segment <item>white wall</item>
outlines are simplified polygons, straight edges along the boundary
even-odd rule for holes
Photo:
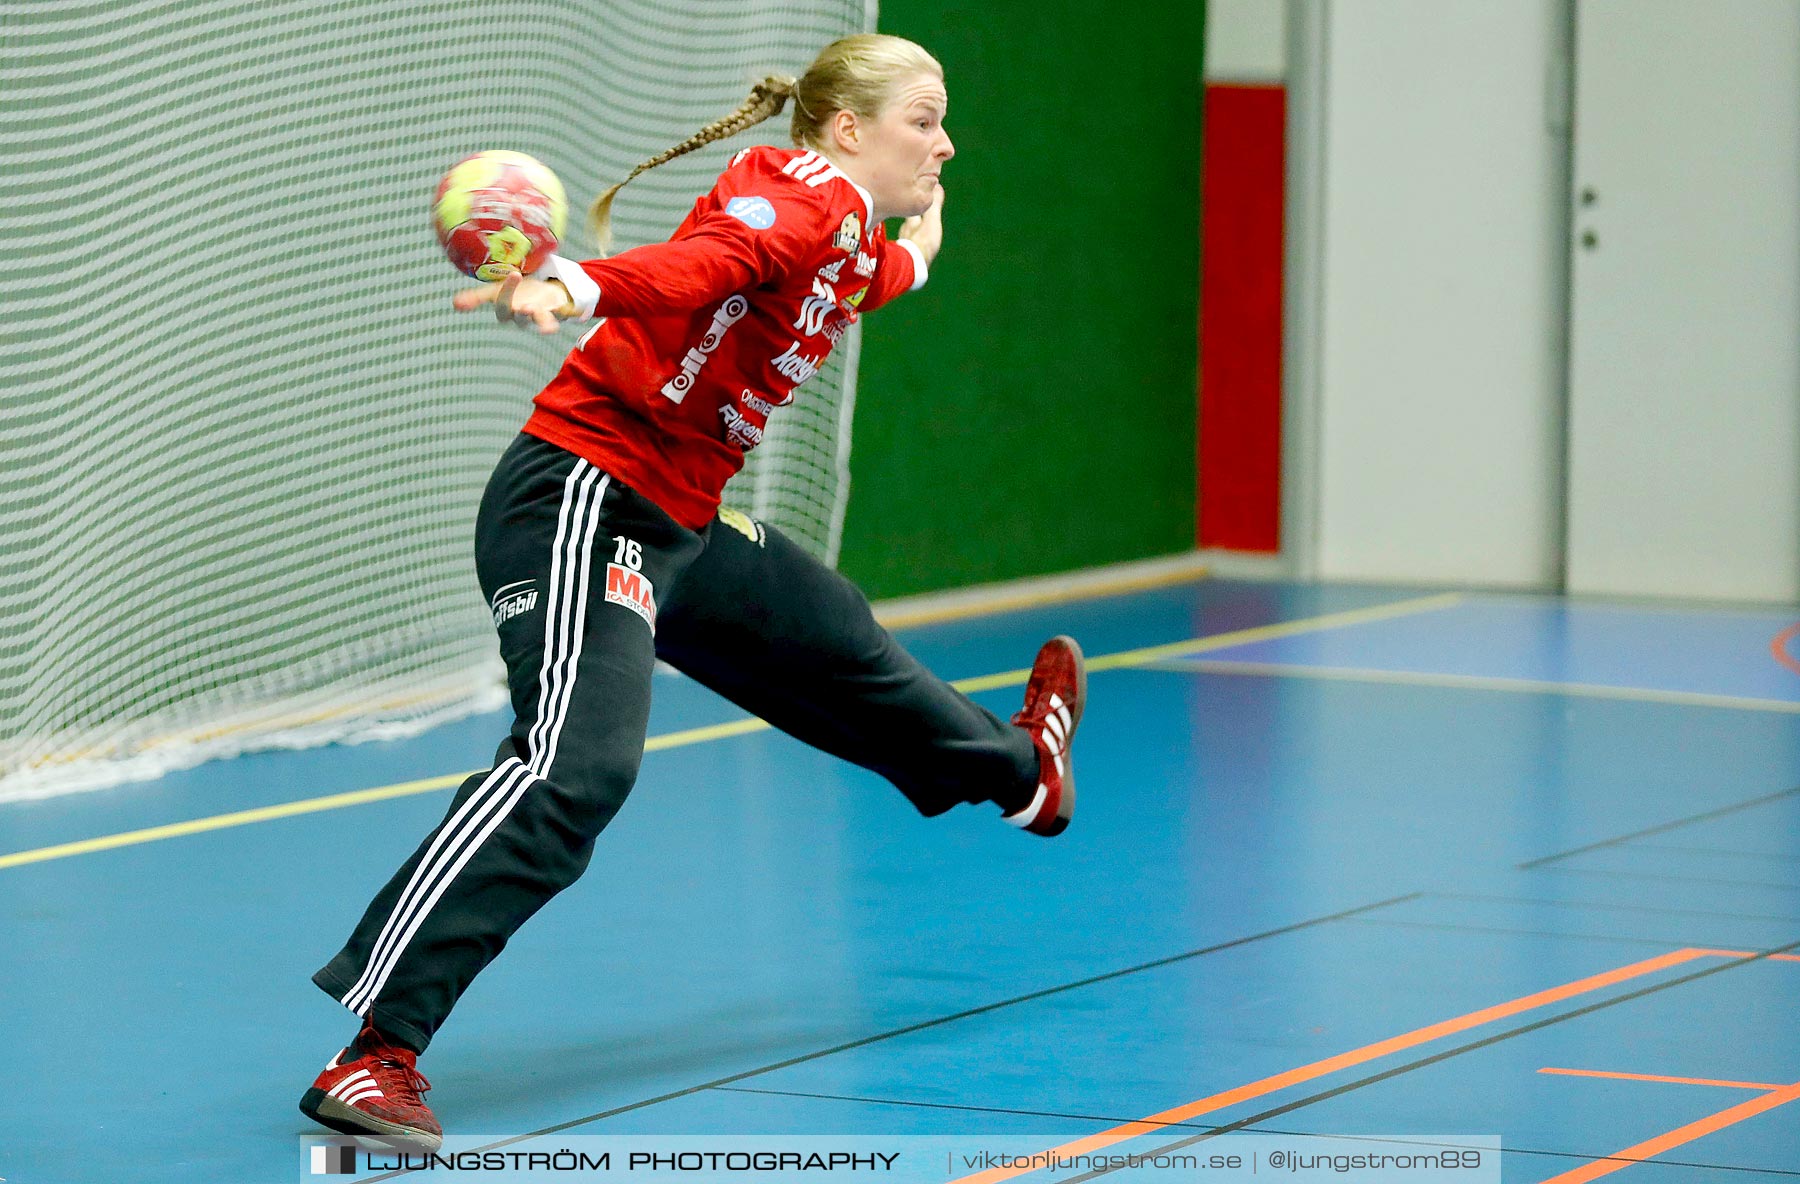
[[[1286,74],[1286,44],[1287,0],[1209,0],[1206,13],[1205,77],[1208,82],[1279,82]]]
[[[1294,179],[1313,188],[1312,210],[1319,261],[1315,303],[1316,356],[1293,368],[1295,379],[1316,386],[1315,504],[1302,510],[1301,566],[1322,577],[1549,587],[1557,581],[1560,561],[1561,415],[1566,144],[1547,104],[1547,81],[1565,35],[1557,0],[1323,0],[1322,33],[1314,42],[1322,67],[1305,83],[1291,75],[1295,102],[1309,102],[1323,138],[1311,176]]]

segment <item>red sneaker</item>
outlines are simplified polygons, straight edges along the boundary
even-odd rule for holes
[[[442,1143],[442,1127],[421,1097],[431,1086],[417,1070],[415,1052],[389,1043],[366,1022],[356,1041],[331,1060],[302,1098],[299,1110],[320,1124],[340,1132],[377,1138],[409,1150],[436,1152]]]
[[[1032,802],[1014,814],[1003,815],[1004,820],[1039,836],[1056,836],[1066,828],[1074,810],[1075,788],[1069,749],[1085,703],[1086,681],[1082,650],[1069,636],[1057,636],[1044,643],[1037,656],[1026,688],[1023,706],[1010,722],[1028,730],[1039,754],[1040,782]]]

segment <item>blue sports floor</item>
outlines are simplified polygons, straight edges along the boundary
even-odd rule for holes
[[[1021,671],[1046,634],[1072,632],[1090,656],[1090,703],[1074,748],[1081,797],[1071,830],[1048,842],[1005,827],[989,807],[922,820],[884,782],[765,729],[695,731],[742,716],[683,678],[662,675],[642,778],[581,882],[547,907],[473,986],[422,1062],[439,1116],[452,1134],[944,1134],[1041,1138],[1027,1150],[1227,1146],[1236,1133],[1499,1136],[1506,1184],[1615,1178],[1623,1184],[1800,1180],[1800,910],[1800,667],[1786,637],[1800,610],[1714,610],[1213,580],[903,630],[909,648],[953,680]],[[147,836],[96,850],[67,843],[454,774],[485,765],[503,723],[488,715],[405,742],[257,755],[113,790],[0,807],[0,1175],[7,1183],[170,1181],[206,1184],[306,1179],[297,1098],[355,1023],[307,980],[449,800],[444,788]],[[977,682],[976,696],[1003,715],[1015,707],[1023,674]]]

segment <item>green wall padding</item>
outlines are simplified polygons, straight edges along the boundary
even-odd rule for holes
[[[852,489],[839,566],[876,599],[1190,550],[1194,546],[1199,184],[1202,4],[1165,0],[1125,6],[1036,0],[883,0],[880,29],[917,40],[944,62],[950,101],[947,125],[958,153],[945,169],[946,241],[926,286],[866,318],[851,458]]]

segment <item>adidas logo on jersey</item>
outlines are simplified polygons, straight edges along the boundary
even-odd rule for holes
[[[834,178],[849,181],[848,177],[815,151],[808,150],[790,160],[782,169],[782,173],[803,182],[814,189]]]

